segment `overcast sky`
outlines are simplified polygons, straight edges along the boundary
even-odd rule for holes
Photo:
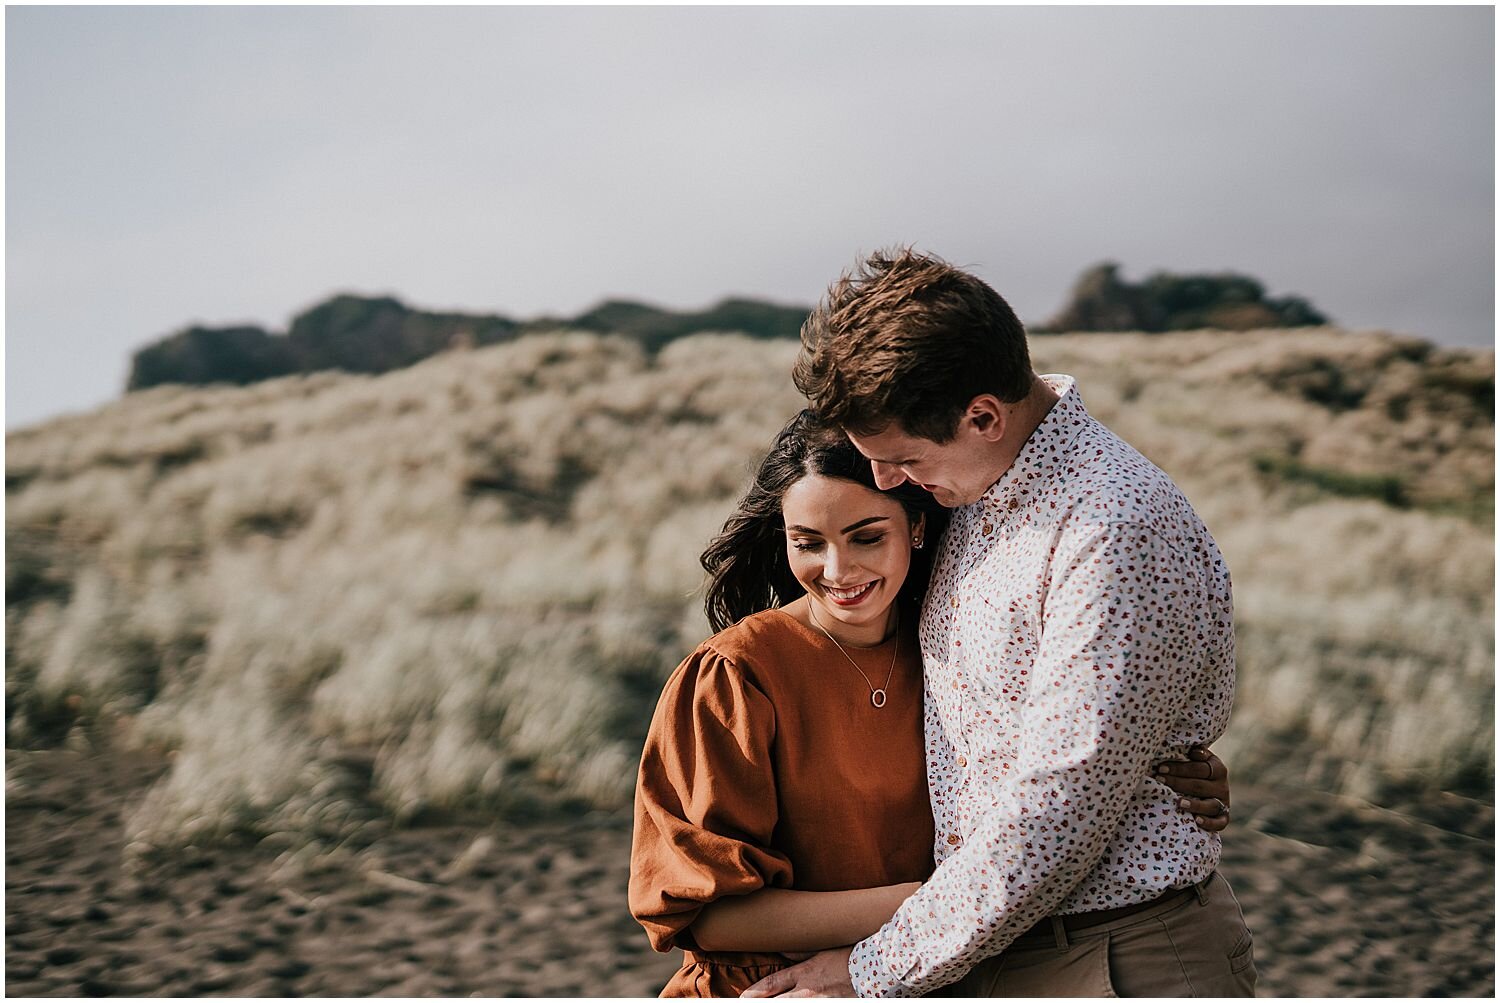
[[[1084,266],[1112,258],[1135,280],[1154,270],[1239,270],[1263,279],[1272,294],[1301,293],[1345,326],[1406,331],[1446,344],[1494,344],[1494,14],[1491,8],[81,8],[9,7],[6,17],[6,416],[8,428],[101,403],[122,391],[131,351],[189,323],[251,322],[282,331],[294,314],[338,291],[395,294],[413,306],[500,312],[514,317],[577,312],[609,296],[693,309],[734,293],[809,305],[860,250],[908,242],[974,268],[1033,322],[1054,313]]]

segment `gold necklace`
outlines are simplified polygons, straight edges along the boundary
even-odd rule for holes
[[[824,628],[815,615],[813,603],[809,600],[808,613],[812,621],[828,638],[865,680],[871,691],[871,703],[877,709],[882,708],[887,702],[887,688],[890,683],[899,651],[899,607],[896,611],[896,639],[891,663],[885,683],[879,688],[874,687],[869,678],[837,640]]]

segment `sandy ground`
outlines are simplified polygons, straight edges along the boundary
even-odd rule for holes
[[[5,979],[7,995],[422,996],[653,996],[677,964],[672,957],[653,954],[623,906],[630,830],[627,817],[602,813],[508,825],[499,823],[407,829],[325,871],[293,873],[251,847],[187,854],[155,869],[133,873],[124,866],[121,819],[164,766],[148,760],[51,752],[7,754]],[[1494,996],[1494,809],[1478,802],[1438,796],[1404,814],[1304,792],[1240,788],[1223,864],[1255,934],[1261,996]]]

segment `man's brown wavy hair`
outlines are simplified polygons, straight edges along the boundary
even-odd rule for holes
[[[896,248],[877,252],[835,282],[801,328],[802,348],[792,378],[821,420],[861,435],[877,434],[895,424],[907,434],[943,443],[951,440],[971,399],[986,393],[1011,404],[1027,397],[1033,378],[1024,328],[1007,302],[985,282],[932,255]]]

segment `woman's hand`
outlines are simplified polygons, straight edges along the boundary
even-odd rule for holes
[[[1209,832],[1220,832],[1228,826],[1230,817],[1230,796],[1227,767],[1208,747],[1196,746],[1189,750],[1189,761],[1170,761],[1156,764],[1156,777],[1181,796],[1178,806],[1192,813],[1199,827]]]
[[[745,990],[741,998],[785,996],[794,997],[851,997],[856,996],[847,965],[852,952],[851,946],[818,952],[805,960],[767,976]]]

